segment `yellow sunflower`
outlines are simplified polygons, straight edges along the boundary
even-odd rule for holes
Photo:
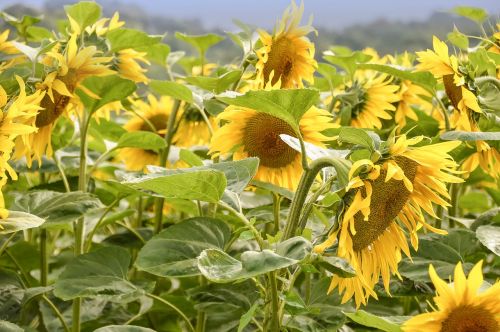
[[[500,282],[497,281],[494,285],[486,289],[482,289],[483,284],[482,265],[482,261],[480,261],[473,268],[466,279],[462,266],[460,262],[456,265],[454,273],[454,281],[452,285],[439,278],[433,266],[430,264],[429,271],[430,277],[436,289],[436,295],[433,300],[437,307],[433,311],[415,316],[404,323],[402,327],[403,331],[408,332],[496,332],[500,330]]]
[[[433,203],[445,207],[449,206],[446,200],[450,199],[445,183],[449,182],[456,183],[464,181],[453,174],[457,165],[448,153],[461,143],[453,141],[418,147],[411,147],[421,141],[424,137],[417,137],[408,139],[403,135],[389,145],[389,156],[375,163],[370,160],[359,160],[354,163],[349,173],[349,181],[344,199],[346,207],[341,216],[339,229],[331,234],[325,242],[315,247],[316,252],[321,253],[338,241],[338,256],[347,260],[356,269],[356,276],[351,278],[342,278],[336,275],[333,276],[329,291],[337,287],[342,294],[344,303],[354,296],[356,307],[366,303],[369,297],[377,297],[373,289],[381,276],[385,288],[388,293],[391,275],[398,275],[398,264],[401,259],[401,251],[410,258],[410,252],[404,229],[409,233],[411,243],[414,248],[418,247],[417,230],[422,227],[437,233],[447,233],[429,225],[424,218],[423,210],[433,218],[438,218],[434,212]],[[367,172],[356,175],[364,168],[368,168]]]
[[[97,56],[98,52],[96,46],[91,46],[79,48],[77,44],[77,34],[72,34],[63,53],[60,53],[58,46],[46,54],[42,61],[43,64],[49,68],[55,68],[55,70],[50,72],[45,78],[43,82],[37,85],[37,89],[47,92],[41,103],[42,109],[36,117],[36,125],[39,130],[20,141],[16,148],[16,159],[26,155],[28,165],[31,165],[32,159],[34,158],[41,162],[41,158],[45,153],[48,157],[52,156],[51,136],[53,127],[57,119],[63,114],[74,97],[73,93],[78,87],[90,95],[94,95],[80,83],[89,76],[103,76],[115,73],[105,64],[113,59],[110,57],[103,57]],[[72,102],[78,102],[78,99]]]
[[[481,166],[482,170],[494,178],[500,178],[500,153],[495,147],[491,146],[485,141],[475,141],[476,148],[476,152],[466,158],[461,167],[461,169],[469,174],[475,170],[479,166]]]
[[[241,108],[230,106],[218,115],[217,120],[228,122],[221,127],[217,129],[211,141],[209,153],[215,156],[233,153],[233,160],[240,160],[249,157],[258,157],[260,161],[258,170],[255,179],[293,190],[297,187],[302,171],[300,154],[282,141],[279,135],[284,134],[296,137],[294,130],[284,121],[271,115],[246,108]],[[300,131],[304,141],[320,146],[329,138],[320,133],[335,126],[331,123],[331,115],[326,111],[313,107],[305,113],[300,121]]]
[[[129,132],[138,131],[147,131],[156,133],[161,136],[165,136],[169,116],[173,106],[173,102],[171,98],[163,96],[158,99],[152,95],[148,95],[147,101],[139,100],[133,102],[133,107],[135,111],[135,115],[125,124],[124,128]],[[143,170],[146,165],[158,165],[159,161],[159,155],[156,151],[137,148],[124,148],[120,150],[119,157],[125,164],[126,170],[139,171]]]
[[[118,71],[119,75],[126,79],[132,80],[137,83],[146,83],[150,81],[144,74],[148,71],[141,67],[140,63],[150,65],[150,63],[145,57],[147,53],[145,52],[139,52],[132,49],[125,49],[119,51],[117,57],[118,65],[117,63]]]
[[[176,133],[173,138],[173,144],[179,147],[183,147],[188,148],[194,146],[207,146],[210,142],[211,136],[211,132],[205,120],[198,109],[187,104],[182,111]],[[217,126],[216,118],[207,114],[207,118],[213,131]]]
[[[292,88],[303,87],[303,80],[313,84],[313,75],[317,64],[314,58],[315,49],[314,44],[305,36],[310,33],[316,30],[309,24],[305,26],[299,26],[303,12],[303,3],[299,8],[293,1],[291,7],[286,9],[281,20],[275,28],[273,35],[268,34],[266,31],[259,30],[259,34],[263,47],[256,51],[258,61],[256,65],[257,73],[257,81],[260,88],[264,88],[269,84],[283,88]]]
[[[119,20],[119,13],[115,12],[111,19],[107,18],[103,18],[99,20],[94,24],[86,28],[85,30],[89,35],[95,32],[98,36],[102,36],[111,31],[121,27],[126,23]],[[80,27],[77,25],[79,31]],[[78,23],[74,22],[73,24],[77,24]]]
[[[22,53],[16,48],[12,42],[8,41],[10,30],[4,30],[0,35],[0,54],[9,55],[14,57],[4,60],[0,60],[0,73],[16,64],[21,62],[26,59]]]
[[[381,119],[388,120],[392,119],[392,115],[388,112],[397,110],[393,103],[400,101],[400,96],[396,93],[399,89],[398,85],[391,84],[392,79],[388,75],[378,73],[374,71],[361,71],[356,74],[354,83],[349,87],[345,88],[347,93],[354,91],[358,93],[358,104],[352,105],[351,121],[350,125],[354,127],[363,128],[373,128],[382,129],[382,123]]]
[[[442,81],[444,85],[446,93],[452,105],[457,111],[452,114],[451,118],[452,126],[458,130],[473,131],[477,131],[477,116],[482,113],[476,97],[473,92],[467,88],[464,75],[459,72],[459,63],[456,56],[448,54],[448,48],[446,44],[434,36],[433,39],[433,46],[434,50],[428,50],[420,52],[416,52],[419,63],[416,67],[418,71],[426,71],[431,72],[434,76]]]

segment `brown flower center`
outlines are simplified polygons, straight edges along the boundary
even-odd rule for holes
[[[458,105],[460,101],[462,98],[462,92],[461,87],[455,85],[453,77],[455,76],[452,74],[450,74],[448,75],[443,76],[443,81],[445,89],[445,91],[453,106],[457,109],[458,109]]]
[[[294,67],[293,54],[294,46],[293,41],[288,38],[283,36],[273,41],[270,51],[268,55],[268,59],[264,66],[264,81],[266,84],[269,80],[271,72],[274,70],[274,75],[271,82],[274,86],[281,77],[282,88],[289,88],[290,80],[290,75]]]
[[[500,330],[500,327],[493,314],[489,311],[483,308],[476,306],[465,305],[454,309],[442,323],[441,328],[441,332],[495,332]]]
[[[38,128],[42,128],[55,122],[62,114],[66,108],[70,101],[70,97],[59,94],[57,91],[53,90],[54,101],[53,102],[47,94],[46,94],[42,100],[40,106],[44,108],[38,112],[35,123]],[[61,77],[57,77],[57,79],[61,80],[66,86],[68,90],[72,93],[74,92],[76,79],[76,73],[71,69],[66,75]]]
[[[243,141],[244,150],[252,157],[258,157],[262,166],[273,168],[278,168],[288,166],[296,157],[299,153],[283,142],[278,135],[285,134],[295,137],[295,133],[291,126],[284,121],[280,119],[264,113],[257,113],[248,120],[244,130]]]
[[[163,136],[165,135],[164,130],[166,129],[169,116],[166,114],[160,113],[146,118],[149,122],[150,123],[145,122],[141,125],[140,130],[143,131],[154,132],[159,133],[159,135]],[[152,126],[153,126],[155,130],[153,130]],[[161,133],[158,132],[162,131]]]
[[[406,188],[402,180],[398,180],[392,179],[385,183],[386,171],[382,169],[378,178],[371,183],[373,191],[371,198],[369,219],[366,222],[362,213],[358,212],[355,216],[355,224],[356,234],[352,236],[354,250],[359,251],[363,250],[371,244],[388,228],[407,202],[411,193]],[[394,160],[402,170],[407,178],[413,183],[416,173],[418,164],[413,160],[403,157],[397,156]],[[365,195],[364,189],[362,189]]]

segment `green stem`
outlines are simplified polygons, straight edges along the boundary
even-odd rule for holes
[[[31,287],[29,279],[29,276],[22,266],[17,260],[10,252],[7,248],[5,251],[6,254],[19,271],[21,275],[21,278],[23,281],[24,288],[29,288]]]
[[[206,317],[204,311],[200,309],[198,309],[196,321],[196,332],[204,332],[205,330]],[[200,286],[205,286],[206,284],[206,280],[204,276],[200,275],[199,278],[199,282]]]
[[[251,230],[261,250],[264,248],[264,241],[260,233],[250,221],[241,213],[234,209],[226,203],[221,201],[222,202],[219,202],[220,206],[231,212],[241,221]]]
[[[165,167],[167,162],[171,146],[172,141],[175,131],[175,124],[178,112],[181,104],[179,100],[175,100],[175,102],[167,123],[167,132],[165,136],[166,147],[165,148],[160,155],[160,160],[159,164],[161,167]],[[164,199],[163,197],[159,197],[155,199],[154,207],[155,209],[154,225],[155,223],[155,234],[158,234],[162,229]]]
[[[445,122],[445,127],[446,131],[450,131],[451,129],[450,122],[447,109],[443,103],[440,99],[436,97],[435,99],[437,100],[439,104],[442,111]]]
[[[62,169],[61,163],[58,157],[56,156],[54,159],[56,165],[58,169],[65,188],[66,192],[70,192],[71,190],[68,180],[63,168]]]
[[[40,280],[41,286],[47,286],[48,282],[48,272],[49,268],[48,263],[47,237],[48,237],[47,230],[48,229],[43,228],[41,229],[40,230]]]
[[[315,202],[318,200],[319,196],[323,194],[331,185],[335,178],[336,177],[330,177],[312,196],[308,202],[305,206],[301,218],[300,216],[299,225],[299,229],[304,229],[307,223],[308,218],[311,212]]]
[[[147,243],[146,242],[142,236],[132,227],[128,225],[125,223],[119,222],[117,222],[115,223],[125,228],[139,239],[142,243],[143,244]]]
[[[277,234],[280,228],[280,208],[281,198],[279,194],[275,193],[273,193],[273,205],[274,227],[272,235],[273,235]]]
[[[13,233],[4,241],[4,242],[0,248],[0,257],[1,257],[3,253],[6,249],[8,245],[13,239],[17,233],[17,231]]]
[[[459,209],[458,205],[458,201],[460,194],[461,184],[457,183],[452,183],[450,186],[451,206],[449,209],[449,217],[453,217],[449,218],[449,227],[454,229],[455,225],[455,221],[452,219],[458,216]]]
[[[186,323],[190,331],[195,332],[195,330],[193,326],[188,318],[181,310],[171,303],[164,299],[160,297],[150,293],[146,293],[146,297],[147,296],[151,298],[168,306],[178,313],[181,317]]]
[[[335,165],[331,159],[327,157],[323,157],[315,160],[310,164],[309,168],[304,170],[297,189],[290,206],[290,210],[287,221],[282,240],[286,240],[294,236],[298,229],[301,212],[310,189],[316,177],[322,168]]]
[[[115,199],[106,209],[101,216],[93,228],[88,236],[87,240],[87,244],[85,250],[85,252],[89,252],[91,248],[94,235],[102,222],[108,213],[118,204],[119,200],[120,199]]]
[[[65,332],[69,332],[70,330],[67,324],[64,319],[63,315],[61,313],[52,301],[44,294],[43,293],[42,298],[43,300],[47,302],[47,304],[51,307],[53,311],[56,315],[61,323],[63,327]]]
[[[279,300],[278,290],[276,278],[276,272],[275,271],[268,273],[269,286],[271,293],[271,309],[270,332],[276,332],[280,331],[280,327],[279,310],[280,309]]]

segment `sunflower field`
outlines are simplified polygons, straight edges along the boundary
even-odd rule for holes
[[[192,48],[194,57],[172,49],[158,36],[128,27],[118,14],[104,18],[99,3],[81,2],[65,7],[66,17],[53,31],[39,25],[40,17],[1,15],[10,28],[0,32],[0,331],[194,332],[314,331],[500,332],[500,23],[479,8],[457,7],[454,12],[480,25],[481,35],[467,35],[454,28],[443,41],[434,36],[431,49],[397,54],[380,54],[374,49],[353,50],[336,44],[318,55],[310,38],[317,33],[311,22],[303,23],[303,6],[292,2],[270,32],[238,22],[239,33],[190,35],[179,32],[174,37]],[[206,51],[226,38],[241,48],[240,58],[232,63],[209,62]]]

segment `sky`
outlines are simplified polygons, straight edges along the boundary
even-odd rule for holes
[[[446,12],[459,5],[477,6],[486,9],[490,14],[500,15],[500,0],[399,0],[308,0],[304,0],[306,17],[313,15],[315,25],[333,29],[341,29],[350,25],[368,23],[380,19],[386,19],[390,21],[413,21],[425,20],[434,12]],[[114,0],[120,5],[133,4],[138,5],[144,10],[156,16],[173,17],[180,19],[200,19],[206,28],[213,28],[217,27],[227,29],[233,27],[232,19],[236,18],[244,22],[267,28],[273,25],[284,9],[290,4],[290,0],[139,0]],[[0,0],[0,8],[17,3],[34,6],[41,6],[47,0]]]

